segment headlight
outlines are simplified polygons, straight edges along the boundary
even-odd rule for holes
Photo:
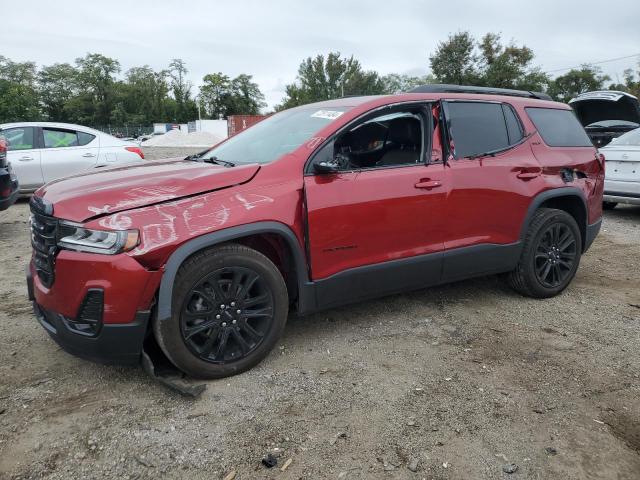
[[[136,247],[139,241],[139,234],[137,230],[124,230],[120,231],[112,230],[94,230],[85,228],[79,225],[68,222],[60,222],[59,238],[57,243],[60,248],[83,252],[105,254],[115,254],[128,251]]]

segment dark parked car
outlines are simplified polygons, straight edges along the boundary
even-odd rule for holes
[[[39,323],[66,351],[99,361],[139,363],[144,342],[156,342],[176,367],[196,377],[217,378],[242,372],[262,360],[281,337],[290,309],[301,315],[347,303],[481,275],[505,273],[511,286],[522,295],[544,299],[559,294],[569,285],[601,225],[604,164],[570,107],[528,92],[457,87],[427,86],[406,94],[343,98],[278,112],[199,155],[105,170],[52,182],[39,189],[31,199],[33,256],[26,277]]]
[[[596,148],[602,147],[610,143],[612,139],[617,137],[640,126],[640,106],[637,97],[625,92],[605,90],[607,91],[594,91],[581,94],[569,102]]]
[[[7,159],[7,143],[4,137],[0,135],[0,211],[5,210],[13,204],[17,198],[19,185],[16,177],[13,173],[10,165]]]

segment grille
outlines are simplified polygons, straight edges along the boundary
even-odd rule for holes
[[[39,207],[31,203],[31,241],[33,249],[33,260],[36,272],[40,280],[44,286],[49,287],[53,284],[55,275],[55,258],[57,253],[56,238],[58,226],[58,221],[53,217],[39,213]]]

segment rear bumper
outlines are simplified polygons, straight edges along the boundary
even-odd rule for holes
[[[605,179],[604,188],[603,200],[607,202],[611,202],[636,205],[640,205],[640,181],[626,181]]]
[[[0,191],[2,190],[9,189],[10,191],[9,195],[1,196],[0,194],[0,211],[5,210],[15,203],[16,199],[18,198],[19,192],[19,187],[18,182],[15,176],[6,169],[0,169]]]
[[[45,309],[34,300],[34,285],[31,271],[27,267],[26,276],[29,298],[33,303],[35,316],[40,324],[62,349],[73,355],[99,363],[129,365],[135,365],[140,363],[143,344],[146,334],[150,311],[140,311],[136,313],[134,322],[125,324],[101,324],[98,334],[94,336],[79,333],[73,326],[74,320],[54,311]]]
[[[640,205],[640,193],[636,193],[632,192],[630,193],[626,192],[610,191],[605,191],[603,195],[603,201],[608,202],[627,204],[634,205]]]

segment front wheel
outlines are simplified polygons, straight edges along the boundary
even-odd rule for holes
[[[173,292],[171,318],[164,321],[154,321],[154,333],[159,344],[165,354],[176,367],[193,377],[210,379],[226,377],[240,373],[254,366],[267,356],[283,332],[288,312],[288,297],[285,282],[277,267],[265,256],[254,250],[241,245],[226,245],[194,254],[181,266],[176,277]]]
[[[603,203],[602,205],[604,210],[612,210],[617,206],[617,202],[613,202],[603,201]]]
[[[516,269],[509,274],[508,280],[511,287],[523,295],[538,298],[546,298],[554,296],[563,291],[573,279],[578,268],[581,256],[582,246],[581,234],[575,219],[565,211],[547,208],[541,208],[535,212],[524,240],[523,250]]]

